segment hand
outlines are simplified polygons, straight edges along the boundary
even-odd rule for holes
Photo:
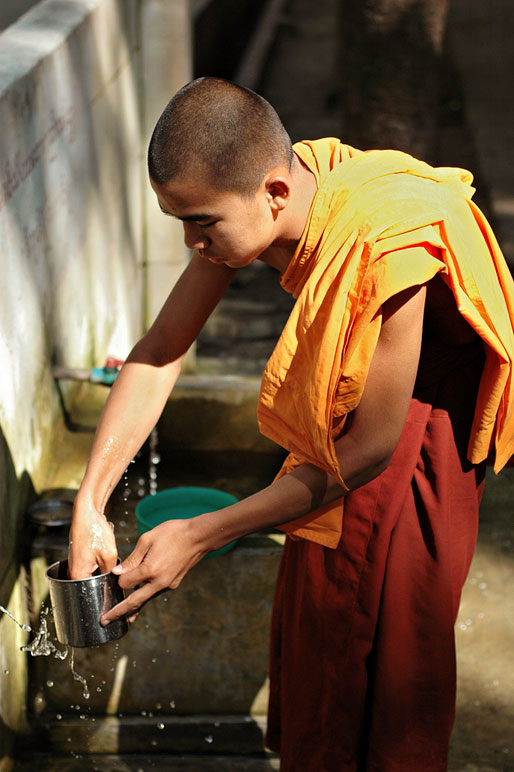
[[[70,531],[69,553],[68,560],[68,574],[71,579],[82,579],[93,575],[98,568],[102,574],[110,572],[117,563],[117,549],[112,525],[106,520],[105,516],[95,508],[91,499],[77,499],[75,503],[72,525]]]
[[[163,523],[142,535],[139,539],[134,550],[128,558],[112,570],[119,575],[119,583],[123,590],[138,587],[130,595],[101,618],[101,624],[106,625],[123,615],[127,615],[129,620],[133,622],[141,607],[151,598],[168,589],[176,589],[185,575],[209,551],[199,545],[195,535],[195,518],[184,520],[171,520]]]

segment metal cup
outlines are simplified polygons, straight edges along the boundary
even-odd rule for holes
[[[113,573],[97,574],[82,580],[73,580],[68,578],[68,560],[63,560],[48,567],[46,574],[49,581],[49,589],[57,637],[60,643],[76,647],[89,647],[119,639],[128,632],[128,623],[125,617],[115,620],[104,627],[100,624],[100,617],[124,599],[124,594],[118,582],[118,577]]]

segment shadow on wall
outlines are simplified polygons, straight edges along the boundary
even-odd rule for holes
[[[206,5],[205,9],[199,14],[194,23],[194,45],[193,68],[195,77],[205,76],[209,75],[232,79],[243,56],[265,5],[261,0],[247,0],[243,3],[238,0],[215,0]]]
[[[0,605],[7,607],[18,575],[18,568],[29,545],[25,540],[26,532],[23,520],[28,504],[35,499],[35,491],[29,474],[25,471],[17,475],[10,450],[0,425],[0,477],[2,494],[0,500],[0,521],[2,525],[0,532]]]

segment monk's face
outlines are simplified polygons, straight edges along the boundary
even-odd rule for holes
[[[243,267],[251,263],[266,251],[276,237],[276,214],[271,202],[271,197],[264,183],[254,195],[245,197],[233,192],[221,191],[205,182],[195,179],[173,181],[164,185],[158,185],[151,181],[162,211],[182,221],[186,247],[197,250],[198,254],[214,263],[223,263],[233,268]]]

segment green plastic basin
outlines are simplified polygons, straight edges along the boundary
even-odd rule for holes
[[[237,498],[230,494],[213,488],[190,486],[184,486],[162,490],[140,500],[136,506],[135,511],[139,535],[168,520],[192,518],[203,513],[217,510],[237,502]],[[232,541],[223,547],[208,553],[205,557],[211,557],[225,553],[235,546],[236,541]]]

